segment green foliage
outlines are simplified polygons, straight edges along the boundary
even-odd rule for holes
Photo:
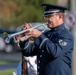
[[[26,22],[43,22],[44,20],[42,16],[43,12],[43,10],[41,6],[42,3],[48,3],[55,4],[56,2],[56,0],[12,0],[12,2],[13,2],[17,5],[18,9],[12,12],[10,16],[11,16],[10,21],[2,23],[9,26],[10,26],[10,24],[15,27],[17,27],[22,24]]]

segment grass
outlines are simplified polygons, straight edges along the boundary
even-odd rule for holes
[[[22,59],[15,59],[13,60],[0,60],[0,64],[4,64],[16,62],[18,62]]]
[[[0,70],[0,75],[14,75],[12,73],[16,70],[14,69],[8,69],[6,70]]]
[[[17,68],[12,68],[12,69],[0,70],[0,75],[14,75],[12,74],[16,69]],[[20,60],[21,59],[17,59],[15,60],[0,60],[0,65],[12,63],[19,62]]]
[[[8,62],[4,61],[0,61],[0,64],[6,64]]]

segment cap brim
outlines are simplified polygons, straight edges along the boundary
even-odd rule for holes
[[[55,9],[66,10],[67,10],[67,8],[63,6],[56,5],[50,4],[42,4],[41,6],[45,8],[48,7],[46,8]]]

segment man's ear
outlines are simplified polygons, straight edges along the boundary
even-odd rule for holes
[[[62,14],[59,14],[59,18],[62,18]]]

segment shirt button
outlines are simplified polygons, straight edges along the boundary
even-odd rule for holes
[[[40,63],[40,61],[37,62]]]
[[[44,52],[44,50],[41,51]]]
[[[39,56],[42,57],[42,55]]]
[[[38,66],[38,68],[39,70],[40,66]]]

